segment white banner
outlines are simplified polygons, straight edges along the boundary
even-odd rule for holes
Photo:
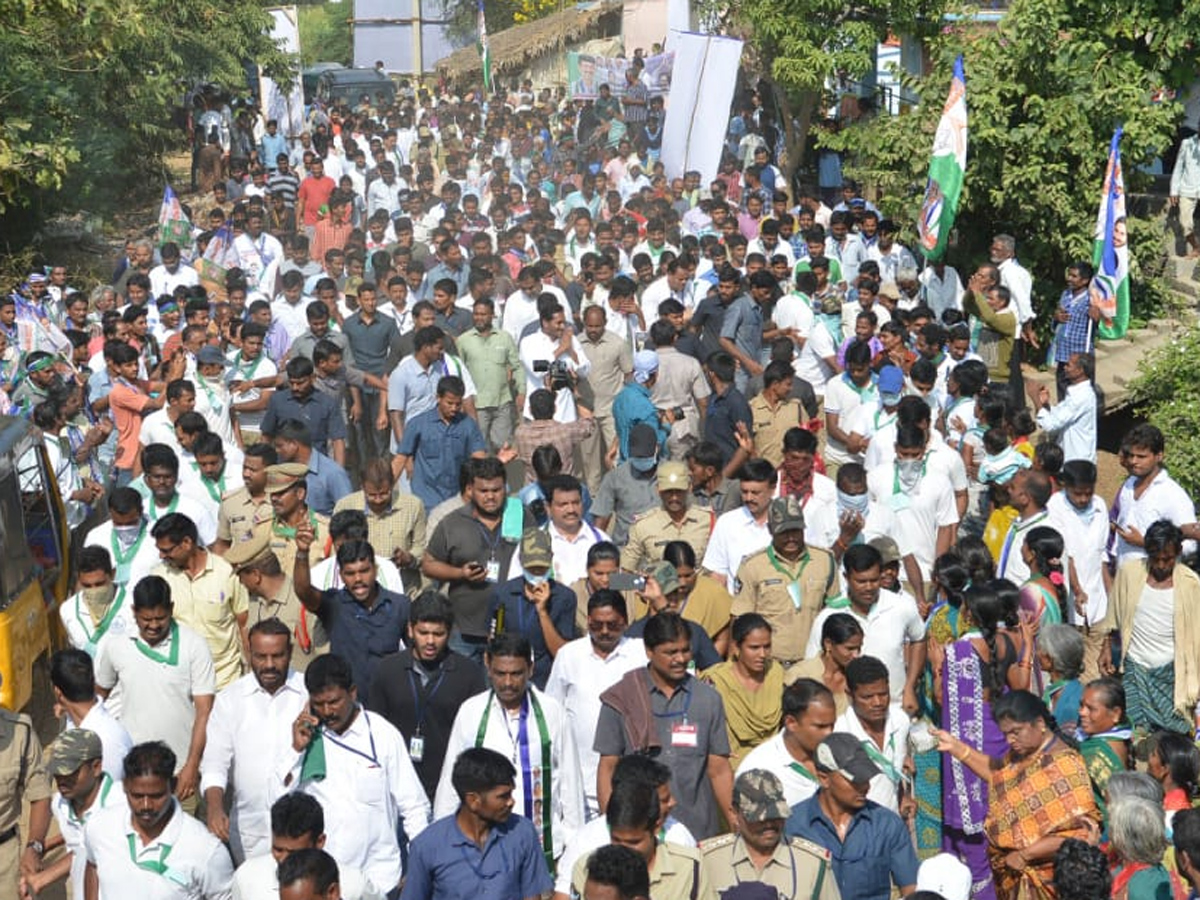
[[[279,133],[290,139],[297,138],[303,129],[304,119],[303,93],[299,67],[300,41],[296,6],[269,9],[273,22],[271,37],[283,52],[296,55],[295,81],[289,89],[284,89],[273,80],[260,73],[260,91],[261,107],[266,120],[276,120],[279,124]]]
[[[686,171],[696,170],[701,173],[701,184],[706,185],[716,177],[722,155],[724,134],[736,85],[743,41],[729,38],[685,32],[672,32],[668,39],[668,46],[675,50],[675,64],[667,108],[661,156],[668,179],[683,176]]]

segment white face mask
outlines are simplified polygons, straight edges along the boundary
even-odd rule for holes
[[[906,490],[910,490],[917,485],[921,478],[924,465],[924,459],[909,460],[905,459],[897,459],[896,464],[898,476],[901,486]]]
[[[523,572],[524,581],[531,587],[539,587],[549,581],[549,573],[537,574],[532,573],[527,570]]]
[[[114,533],[119,543],[126,549],[134,544],[141,533],[145,524],[143,520],[139,520],[137,524],[125,526],[114,526]]]

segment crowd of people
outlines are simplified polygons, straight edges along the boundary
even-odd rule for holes
[[[493,99],[403,94],[394,106],[316,109],[298,139],[244,115],[239,140],[207,134],[187,239],[133,238],[107,284],[75,290],[68,269],[50,260],[0,303],[0,403],[40,428],[71,526],[75,592],[57,609],[69,646],[53,654],[50,679],[66,728],[43,753],[27,719],[3,713],[0,773],[32,810],[26,833],[1,816],[0,889],[31,897],[66,878],[76,899],[181,898],[732,900],[759,898],[978,900],[1183,897],[1200,879],[1200,751],[1200,578],[1183,562],[1200,533],[1192,500],[1163,467],[1163,433],[1139,423],[1120,440],[1127,478],[1114,497],[1099,496],[1091,265],[1074,263],[1054,313],[1056,388],[1025,384],[1020,361],[1038,348],[1035,308],[1015,238],[1001,234],[965,282],[951,265],[921,261],[852,182],[831,191],[785,184],[777,162],[777,128],[754,93],[737,103],[718,176],[666,178],[643,91],[573,105],[526,85]],[[227,228],[238,260],[217,277],[202,253]],[[47,847],[52,813],[64,848]]]

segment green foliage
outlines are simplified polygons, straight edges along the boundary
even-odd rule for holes
[[[968,273],[985,254],[991,235],[1004,231],[1017,237],[1020,260],[1033,271],[1035,302],[1043,313],[1053,306],[1062,288],[1062,274],[1070,260],[1091,258],[1093,229],[1110,139],[1116,125],[1125,126],[1122,151],[1127,191],[1144,190],[1149,177],[1136,171],[1168,146],[1181,110],[1176,103],[1152,103],[1153,92],[1164,86],[1179,86],[1182,73],[1196,66],[1185,46],[1200,25],[1200,4],[1133,3],[1131,9],[1081,0],[1016,0],[996,27],[969,24],[947,27],[929,46],[933,68],[928,78],[905,82],[922,97],[918,108],[905,116],[880,118],[821,139],[825,145],[848,152],[848,171],[883,189],[883,211],[909,226],[911,240],[925,182],[933,135],[948,88],[954,56],[964,54],[971,133],[965,187],[957,224],[958,245],[950,248],[947,261]],[[1163,243],[1157,228],[1146,221],[1134,219],[1130,223],[1131,275],[1154,268]]]
[[[350,19],[351,3],[344,2],[339,4],[328,3],[298,7],[298,16],[302,66],[306,67],[319,62],[338,62],[348,66],[352,63],[352,49]]]
[[[1165,461],[1172,475],[1191,496],[1200,491],[1200,326],[1193,326],[1144,359],[1139,366],[1139,374],[1131,385],[1132,398],[1136,408],[1164,433],[1166,440]]]
[[[0,86],[0,212],[59,197],[73,204],[125,197],[132,186],[162,186],[157,174],[163,154],[186,138],[172,119],[187,89],[199,80],[211,81],[238,91],[245,89],[242,60],[255,60],[272,72],[286,71],[286,59],[269,39],[270,17],[260,5],[225,0],[97,0],[0,0]]]

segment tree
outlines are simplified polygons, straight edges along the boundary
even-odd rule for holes
[[[1035,296],[1042,314],[1051,309],[1062,289],[1062,274],[1071,260],[1090,259],[1094,226],[1110,138],[1116,125],[1124,125],[1122,152],[1128,191],[1142,190],[1149,178],[1140,169],[1169,146],[1180,111],[1175,102],[1152,102],[1163,86],[1179,86],[1196,65],[1187,41],[1200,25],[1200,6],[1135,2],[1130,10],[1082,0],[1016,0],[996,27],[966,23],[946,27],[928,46],[933,67],[926,78],[906,82],[922,97],[919,107],[905,116],[880,118],[821,139],[825,145],[848,152],[850,172],[882,189],[882,210],[915,231],[936,123],[950,82],[952,61],[960,51],[965,57],[970,135],[965,187],[957,222],[958,245],[950,250],[948,261],[980,259],[993,233],[1006,232],[1017,237],[1019,257],[1035,276]],[[1135,276],[1133,306],[1135,313],[1146,281],[1136,278],[1138,262],[1144,270],[1161,249],[1161,239],[1146,220],[1130,220],[1130,244]]]
[[[210,81],[240,93],[247,87],[243,60],[253,60],[284,82],[290,79],[287,59],[269,39],[271,21],[263,6],[226,0],[89,0],[83,4],[61,0],[0,0],[0,80],[3,115],[0,119],[0,213],[12,207],[24,207],[61,193],[72,201],[126,197],[131,186],[147,186],[148,175],[160,173],[163,154],[185,138],[173,117],[189,89],[200,81]],[[161,190],[161,181],[154,177],[154,190]]]
[[[840,0],[743,0],[728,4],[710,0],[700,8],[702,17],[722,30],[746,41],[746,56],[770,88],[783,120],[787,158],[785,170],[786,184],[792,184],[794,174],[803,162],[810,129],[826,94],[826,84],[836,76],[859,79],[873,67],[875,47],[891,33],[922,34],[928,27],[925,23],[939,19],[945,0],[859,0],[853,4]]]

